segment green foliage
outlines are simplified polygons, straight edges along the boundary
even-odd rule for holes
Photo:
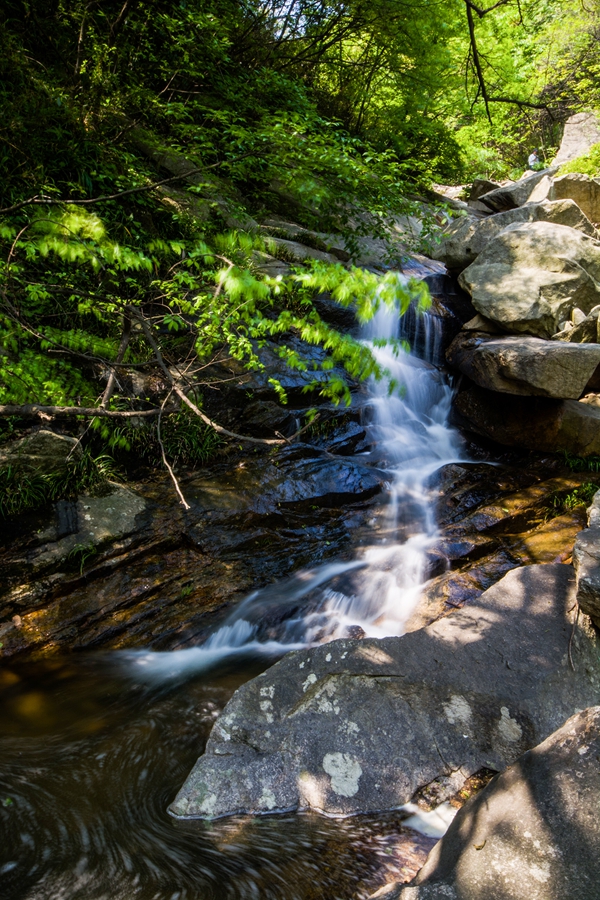
[[[204,464],[213,458],[217,453],[222,441],[215,431],[201,422],[189,408],[183,407],[179,412],[163,417],[160,430],[166,456],[175,465],[184,465],[191,466]],[[149,463],[160,464],[162,458],[158,435],[158,421],[146,421],[141,425],[107,425],[105,420],[94,420],[96,429],[115,453],[133,454]]]
[[[596,177],[600,175],[600,143],[593,146],[587,153],[561,166],[558,173],[559,176],[569,173],[579,173],[588,175],[591,177]]]
[[[600,472],[600,456],[596,456],[582,457],[574,456],[567,451],[565,451],[563,455],[566,464],[570,470],[579,472],[581,471]]]
[[[83,450],[79,456],[71,456],[63,470],[45,475],[24,471],[16,466],[10,466],[0,469],[0,518],[11,518],[24,512],[42,507],[53,501],[61,499],[73,499],[83,492],[96,494],[105,490],[108,480],[118,477],[119,471],[112,457],[106,454],[93,457],[89,450]]]
[[[553,510],[556,515],[571,511],[579,507],[588,507],[592,501],[595,494],[600,488],[599,486],[590,482],[586,482],[571,492],[558,494],[553,498],[552,502]]]

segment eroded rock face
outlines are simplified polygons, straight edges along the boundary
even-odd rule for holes
[[[587,175],[579,173],[570,173],[554,179],[548,195],[550,200],[556,200],[573,199],[587,218],[594,223],[600,223],[600,178],[591,178]]]
[[[549,734],[578,707],[598,702],[600,688],[597,638],[586,617],[580,617],[572,644],[576,672],[572,672],[566,661],[574,614],[574,579],[569,566],[534,566],[513,570],[469,606],[427,627],[399,638],[337,642],[289,654],[261,676],[239,689],[215,724],[205,751],[170,807],[172,814],[183,817],[211,817],[241,812],[262,813],[285,809],[314,808],[336,816],[392,808],[405,804],[419,788],[438,779],[454,792],[465,777],[484,766],[501,770]]]
[[[578,400],[600,362],[600,344],[574,344],[550,341],[528,336],[511,336],[492,338],[480,333],[460,332],[446,352],[447,361],[477,384],[490,390],[519,395],[540,396]]]
[[[509,225],[539,221],[546,221],[571,227],[593,237],[597,236],[596,229],[573,200],[557,200],[538,203],[529,203],[522,207],[505,211],[480,220],[460,219],[455,222],[434,253],[435,258],[443,262],[450,270],[461,271],[471,264],[483,249]]]
[[[567,451],[576,455],[584,456],[600,454],[600,408],[581,401],[569,400],[558,400],[540,397],[519,397],[486,390],[476,385],[458,393],[454,402],[455,417],[458,424],[467,429],[509,447],[521,447],[538,451],[558,452]]]
[[[411,886],[380,890],[372,897],[390,900],[522,900],[564,900],[570,896],[582,900],[597,900],[600,881],[600,822],[598,815],[600,800],[600,707],[596,706],[577,713],[542,743],[528,752],[472,799],[459,811],[446,834],[434,848]]]
[[[470,293],[475,310],[499,325],[505,331],[531,334],[548,339],[559,331],[559,323],[568,318],[576,306],[586,314],[600,302],[600,242],[573,228],[546,222],[533,222],[508,227],[485,247],[474,262],[460,276],[459,283]]]
[[[557,167],[552,167],[523,178],[518,181],[483,194],[479,197],[479,201],[483,203],[494,212],[500,212],[521,206],[530,201],[541,201],[547,198],[551,183],[551,176],[557,171]]]
[[[561,165],[587,153],[596,143],[600,142],[600,124],[596,115],[588,111],[571,116],[565,124],[563,135],[558,153],[554,161],[554,165]]]

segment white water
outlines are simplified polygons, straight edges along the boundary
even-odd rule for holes
[[[439,536],[427,487],[430,476],[441,466],[460,457],[459,437],[448,424],[452,390],[444,376],[429,360],[437,359],[440,344],[435,319],[424,314],[417,323],[426,358],[422,360],[401,349],[373,348],[378,361],[390,372],[389,378],[370,384],[369,406],[371,414],[370,435],[376,448],[364,458],[389,472],[390,500],[386,513],[387,521],[377,543],[361,548],[353,562],[335,562],[297,572],[289,579],[251,593],[201,647],[171,652],[126,652],[127,659],[135,663],[136,675],[151,681],[183,676],[209,668],[225,658],[250,652],[276,657],[302,646],[352,635],[352,628],[374,637],[403,634],[405,624],[418,603],[427,572],[427,554]],[[364,340],[401,338],[401,321],[396,310],[383,306],[365,330]],[[280,617],[276,635],[261,627],[267,612],[276,610]],[[298,614],[298,603],[306,597],[303,613]],[[398,385],[390,394],[390,384]]]

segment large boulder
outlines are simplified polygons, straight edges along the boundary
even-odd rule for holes
[[[514,570],[467,607],[427,627],[400,637],[338,641],[288,654],[271,669],[239,688],[214,726],[205,750],[172,804],[169,811],[177,817],[215,817],[241,812],[258,813],[311,808],[337,816],[399,807],[411,799],[417,789],[436,781],[441,796],[453,793],[466,777],[486,765],[500,771],[553,731],[578,708],[596,703],[600,697],[598,638],[585,615],[574,624],[574,578],[570,566],[538,565]],[[570,637],[575,672],[566,664]]]
[[[453,410],[456,424],[506,446],[517,447],[546,452],[559,452],[566,451],[579,456],[600,455],[600,408],[578,400],[558,400],[549,398],[514,396],[484,389],[478,386],[472,386],[460,392],[455,398]]]
[[[9,442],[0,448],[0,468],[10,467],[23,471],[39,474],[50,474],[64,469],[67,465],[69,459],[78,459],[81,455],[81,449],[78,440],[69,436],[55,433],[46,429],[41,429],[15,441]]]
[[[600,362],[600,344],[575,344],[551,341],[529,336],[515,336],[489,337],[482,333],[474,333],[467,331],[458,334],[445,354],[449,364],[460,371],[481,387],[510,394],[571,399],[579,399]]]
[[[600,142],[600,124],[596,115],[590,112],[583,112],[571,116],[565,124],[563,135],[558,153],[554,161],[554,165],[560,166],[577,158],[587,153],[596,143]]]
[[[600,302],[600,242],[576,229],[548,222],[537,221],[508,227],[487,245],[472,264],[460,276],[459,283],[470,293],[475,310],[499,325],[505,331],[531,334],[548,339],[560,330],[559,323],[569,318],[571,312],[576,306],[586,314]]]
[[[481,219],[463,218],[456,220],[433,254],[435,258],[443,262],[451,270],[461,271],[471,264],[486,246],[508,226],[520,223],[546,221],[575,228],[593,237],[597,236],[596,229],[573,200],[536,202],[524,206]]]
[[[578,534],[575,543],[573,553],[573,559],[577,580],[577,600],[582,611],[591,617],[596,626],[600,628],[600,490],[595,495],[588,511],[588,527]]]
[[[570,173],[554,179],[548,195],[549,199],[553,201],[568,199],[574,200],[588,219],[594,223],[600,223],[600,179],[592,178],[587,175],[578,173]]]
[[[600,706],[578,712],[540,745],[529,751],[465,805],[458,813],[444,837],[434,848],[411,886],[382,889],[372,897],[390,900],[552,900],[598,900],[600,884],[600,765]]]
[[[551,185],[551,177],[557,170],[556,166],[524,177],[519,180],[481,195],[478,200],[494,212],[500,212],[521,206],[530,201],[541,201],[546,199]]]

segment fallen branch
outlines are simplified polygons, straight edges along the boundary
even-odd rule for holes
[[[130,307],[131,313],[137,318],[140,323],[146,339],[154,352],[157,361],[174,393],[207,425],[217,433],[238,441],[267,446],[273,446],[282,445],[290,441],[284,439],[267,439],[245,436],[231,431],[219,425],[208,417],[198,407],[177,384],[163,358],[160,350],[147,321],[136,307]]]
[[[160,408],[154,408],[147,410],[109,410],[102,407],[87,408],[83,407],[71,407],[49,406],[38,404],[25,404],[21,405],[0,405],[0,417],[14,416],[25,417],[29,416],[52,417],[66,417],[81,416],[87,418],[91,417],[108,418],[122,418],[151,417],[158,416],[161,412]],[[178,407],[172,407],[164,411],[169,413],[178,411]]]
[[[167,459],[161,433],[161,420],[164,407],[172,394],[169,394],[163,403],[159,411],[157,426],[157,438],[160,446],[163,464],[164,464],[173,482],[181,503],[186,510],[191,508],[185,499],[182,492],[178,481],[172,468]]]

